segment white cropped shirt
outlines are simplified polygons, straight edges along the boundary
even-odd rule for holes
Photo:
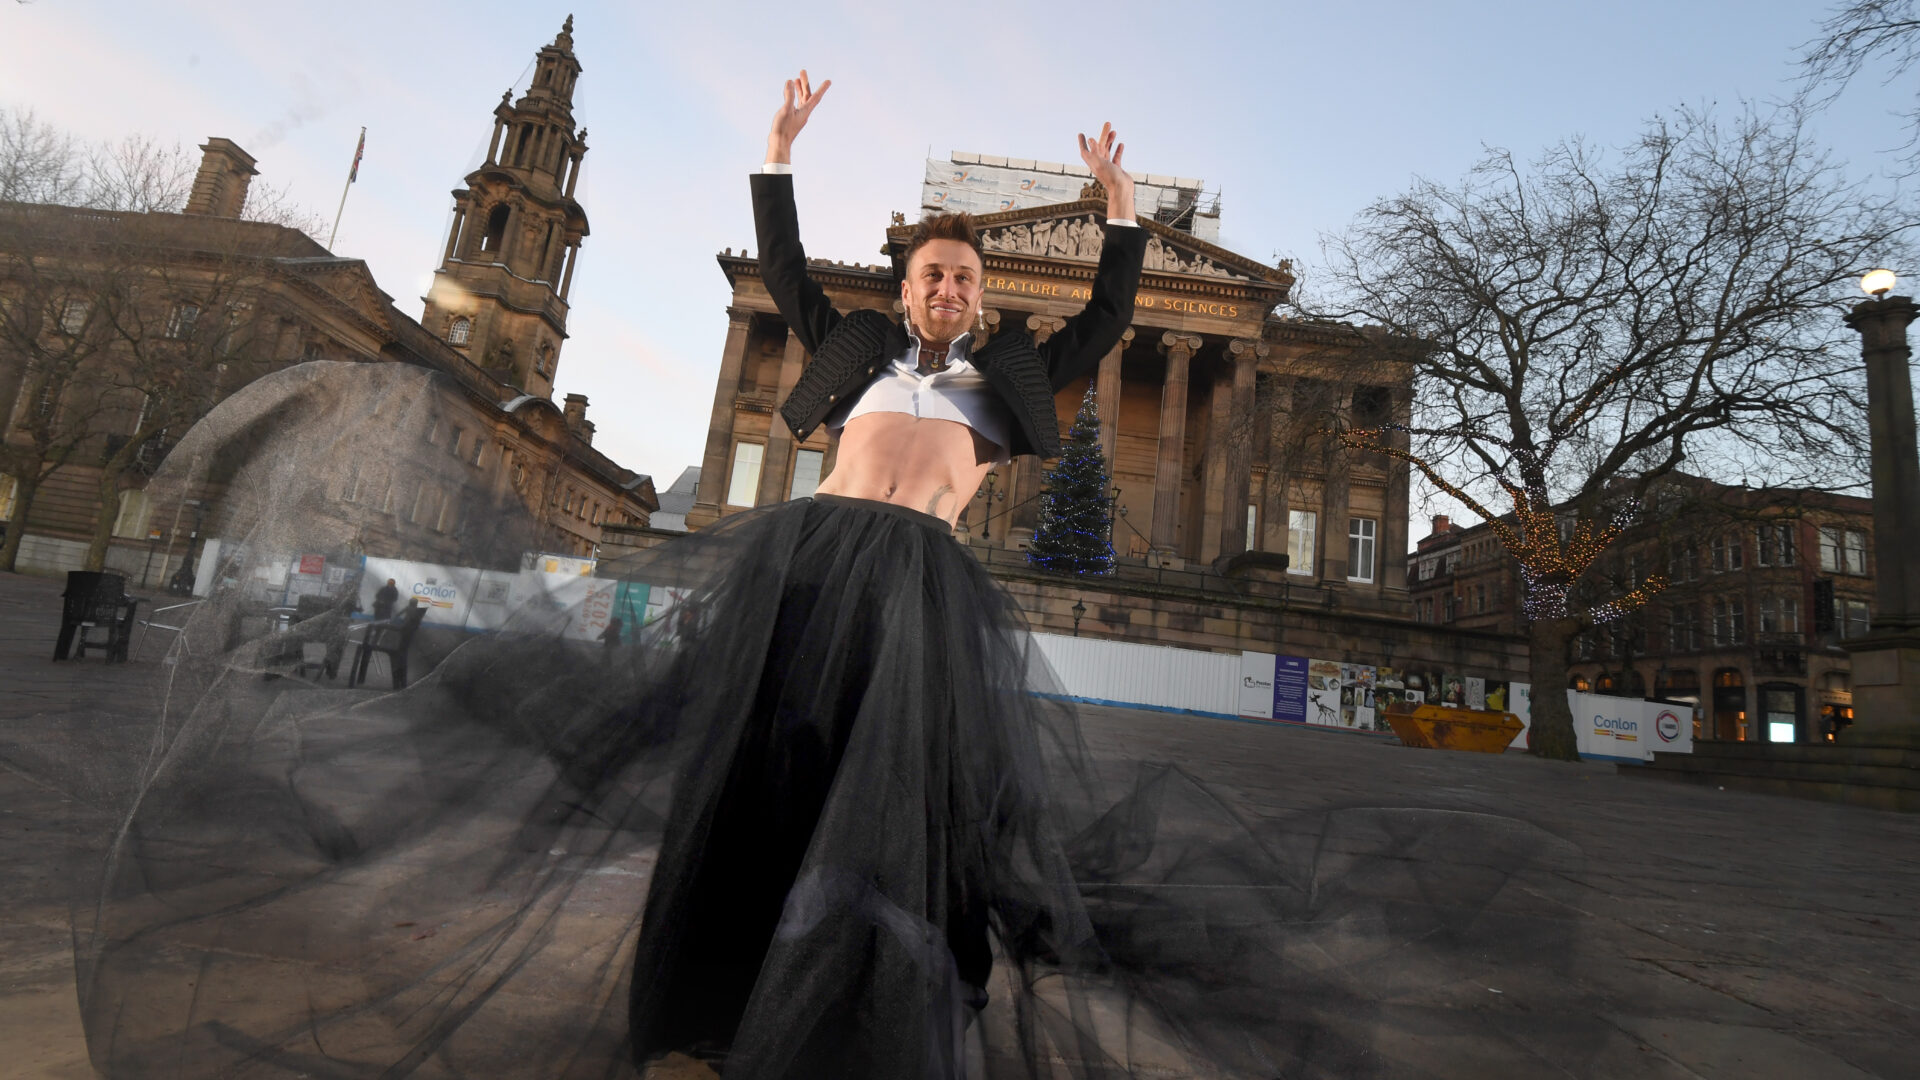
[[[909,347],[869,384],[859,396],[850,399],[826,417],[825,427],[837,431],[853,418],[871,413],[901,413],[917,417],[946,420],[963,424],[997,447],[996,465],[1009,461],[1010,436],[1014,421],[1011,410],[968,359],[971,334],[964,334],[948,346],[946,368],[922,376],[916,365],[921,342],[908,326]]]

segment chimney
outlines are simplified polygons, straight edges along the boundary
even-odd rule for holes
[[[564,415],[568,430],[590,445],[595,427],[585,416],[589,400],[585,394],[571,393],[564,398]]]
[[[254,158],[227,138],[212,137],[202,146],[203,158],[184,209],[184,213],[237,219],[245,205],[251,177],[257,174]]]
[[[1449,531],[1451,527],[1450,516],[1443,514],[1437,514],[1432,516],[1432,533],[1437,535]]]

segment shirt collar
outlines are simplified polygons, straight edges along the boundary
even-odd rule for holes
[[[955,339],[948,346],[947,359],[949,365],[969,361],[972,335],[970,330]],[[909,341],[908,358],[911,366],[916,365],[922,342],[909,317],[902,321]]]

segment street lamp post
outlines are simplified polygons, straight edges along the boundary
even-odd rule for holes
[[[1855,723],[1843,742],[1873,742],[1897,730],[1907,733],[1900,741],[1920,737],[1920,602],[1920,476],[1920,455],[1912,399],[1907,332],[1917,313],[1912,297],[1887,295],[1896,283],[1893,272],[1875,269],[1862,279],[1862,287],[1874,297],[1855,305],[1845,321],[1861,335],[1867,385],[1874,537],[1875,607],[1869,636],[1844,643],[1852,657]]]
[[[982,521],[982,542],[991,540],[990,530],[993,508],[993,504],[996,498],[995,485],[997,478],[997,471],[989,471],[985,478],[985,510]]]
[[[1073,617],[1073,636],[1078,636],[1080,622],[1086,611],[1084,604],[1077,598],[1075,605],[1070,609]]]

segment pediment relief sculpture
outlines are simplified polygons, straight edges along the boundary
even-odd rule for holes
[[[1080,217],[1047,220],[990,228],[983,232],[982,245],[987,251],[1042,257],[1095,261],[1100,256],[1105,224],[1096,214],[1088,214]],[[1233,278],[1244,277],[1215,263],[1208,256],[1188,253],[1156,236],[1149,239],[1143,268],[1157,272]]]

